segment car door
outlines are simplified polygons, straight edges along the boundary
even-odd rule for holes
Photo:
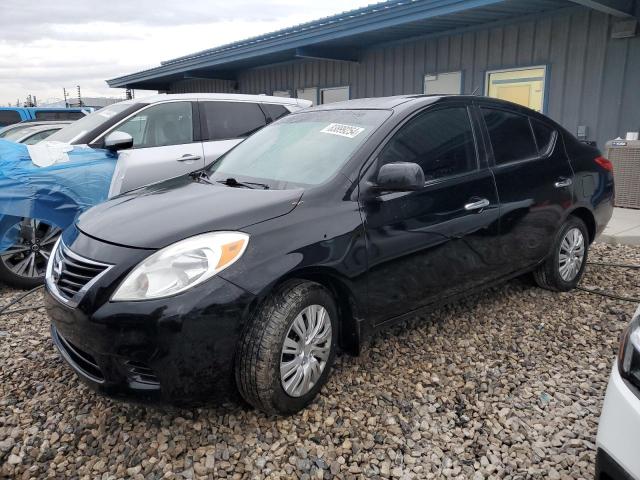
[[[360,200],[366,232],[368,265],[368,291],[370,310],[374,323],[380,323],[428,304],[468,290],[494,277],[498,262],[498,227],[499,205],[493,176],[475,139],[476,133],[466,104],[454,104],[444,107],[433,107],[417,114],[398,129],[380,151],[361,188]],[[374,182],[381,165],[395,162],[411,162],[419,164],[425,173],[425,186],[418,191],[404,192],[379,192],[366,187]]]
[[[251,102],[213,101],[199,100],[200,120],[202,133],[205,164],[208,165],[253,133],[267,125],[267,119],[259,104]]]
[[[541,261],[549,252],[555,236],[572,202],[573,171],[558,133],[553,126],[519,111],[481,104],[479,111],[485,125],[489,148],[492,152],[494,174],[501,205],[500,225],[504,275],[530,267]]]
[[[203,149],[194,125],[195,112],[194,103],[187,101],[178,101],[153,104],[139,111],[111,130],[129,133],[133,138],[133,148],[119,151],[117,164],[111,187],[110,196],[131,190],[140,186],[189,173],[203,167],[204,161]]]

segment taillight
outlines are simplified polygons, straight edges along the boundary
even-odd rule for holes
[[[611,173],[613,170],[613,166],[612,162],[603,156],[598,157],[593,160],[600,166]]]

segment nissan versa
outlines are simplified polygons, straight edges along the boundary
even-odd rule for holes
[[[46,305],[52,322],[52,337],[61,354],[81,378],[100,391],[115,395],[128,394],[178,403],[218,399],[237,391],[250,403],[264,412],[286,414],[299,411],[313,399],[327,380],[337,349],[356,354],[375,331],[421,308],[446,301],[531,271],[540,286],[561,292],[574,289],[583,274],[590,244],[607,223],[614,207],[612,166],[595,148],[581,143],[556,123],[531,110],[501,101],[474,97],[402,96],[332,104],[293,113],[262,129],[202,171],[123,194],[86,212],[59,240],[48,265]]]

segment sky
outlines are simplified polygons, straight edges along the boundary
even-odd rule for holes
[[[0,105],[15,105],[19,99],[22,103],[29,94],[35,95],[39,103],[63,99],[63,87],[74,96],[79,84],[83,96],[124,97],[124,90],[107,88],[105,80],[159,65],[161,61],[243,39],[370,4],[373,0],[172,0],[0,0]],[[155,92],[136,91],[136,98]]]

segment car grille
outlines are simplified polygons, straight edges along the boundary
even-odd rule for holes
[[[125,363],[128,370],[129,376],[132,380],[142,383],[153,385],[159,385],[159,381],[154,372],[153,369],[146,364],[142,362],[134,361],[130,360]]]
[[[61,242],[60,242],[51,261],[51,275],[49,280],[53,282],[60,297],[66,300],[74,299],[76,296],[101,274],[105,272],[110,266],[84,258],[72,252]]]
[[[73,344],[62,336],[54,327],[52,330],[54,340],[65,358],[74,368],[93,380],[99,382],[104,382],[104,377],[94,357],[80,348]]]

